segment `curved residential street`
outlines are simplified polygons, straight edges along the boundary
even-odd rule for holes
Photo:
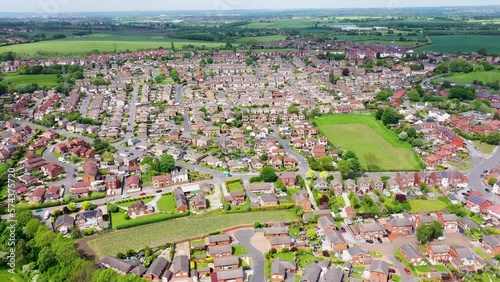
[[[236,231],[234,235],[235,239],[248,249],[249,253],[252,258],[253,262],[253,274],[250,282],[259,282],[266,281],[264,274],[265,260],[264,254],[253,246],[251,243],[251,239],[255,233],[253,230],[247,229],[249,230],[240,230]]]

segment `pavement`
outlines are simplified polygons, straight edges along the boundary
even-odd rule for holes
[[[260,282],[267,281],[264,274],[265,260],[264,254],[252,245],[251,240],[255,233],[253,230],[247,229],[249,230],[239,230],[234,233],[235,239],[248,249],[249,253],[252,258],[253,262],[253,275],[249,282]]]

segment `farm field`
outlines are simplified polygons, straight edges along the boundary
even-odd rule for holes
[[[51,74],[29,75],[22,75],[10,73],[10,74],[3,76],[3,78],[5,82],[17,85],[26,84],[36,83],[40,86],[46,86],[50,87],[58,85],[57,84],[57,75],[55,74]]]
[[[84,54],[96,50],[100,52],[127,51],[125,50],[134,51],[146,49],[156,49],[160,47],[171,48],[171,42],[173,42],[176,49],[181,50],[184,45],[204,46],[208,48],[215,48],[225,45],[219,42],[197,41],[174,39],[166,38],[159,36],[139,36],[95,34],[90,36],[79,38],[70,38],[25,44],[20,44],[0,47],[0,53],[11,51],[19,53],[35,54],[42,52],[65,54]]]
[[[316,121],[320,131],[334,144],[344,149],[352,150],[358,157],[362,166],[366,169],[367,165],[366,155],[371,153],[376,157],[375,164],[381,171],[398,170],[419,170],[420,166],[409,144],[399,141],[396,135],[387,129],[373,117],[369,115],[360,115],[350,114],[348,115],[332,115],[319,118]]]
[[[437,82],[441,82],[445,80],[452,82],[468,84],[472,84],[474,80],[481,81],[484,83],[493,82],[500,80],[500,71],[496,70],[491,71],[483,71],[467,73],[456,73],[438,78],[436,80]]]
[[[409,201],[411,208],[410,212],[415,212],[426,211],[430,212],[431,211],[437,211],[441,210],[446,209],[447,205],[446,203],[440,200],[431,200],[416,199],[412,200],[409,200]]]
[[[451,53],[460,51],[463,52],[477,52],[480,48],[484,47],[490,52],[500,52],[500,36],[474,35],[445,35],[441,36],[429,36],[433,44],[421,48],[417,48],[418,51],[432,51],[446,53]]]
[[[106,256],[114,255],[118,252],[130,249],[137,249],[147,245],[151,247],[159,246],[171,242],[176,242],[187,239],[206,235],[211,232],[217,231],[235,226],[242,225],[252,224],[257,221],[262,222],[292,221],[296,219],[294,211],[275,211],[227,214],[212,216],[193,216],[161,222],[151,224],[128,229],[125,231],[119,231],[110,233],[100,236],[95,236],[85,241],[96,257],[96,259],[101,259]]]
[[[237,42],[241,43],[252,42],[265,42],[276,41],[285,40],[286,38],[286,36],[278,35],[271,35],[267,36],[262,36],[248,37],[244,37],[237,39]]]

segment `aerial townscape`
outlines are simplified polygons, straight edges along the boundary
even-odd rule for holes
[[[160,3],[157,10],[136,12],[131,0],[100,12],[95,0],[87,1],[90,8],[81,10],[74,2],[53,0],[56,9],[33,13],[22,7],[0,12],[0,282],[137,282],[141,281],[208,282],[275,282],[500,281],[500,37],[500,6],[398,7],[349,8],[325,7],[286,6],[282,0],[262,8],[220,0],[221,7],[197,8],[198,1],[186,0],[178,10]],[[17,1],[34,6],[45,1]]]

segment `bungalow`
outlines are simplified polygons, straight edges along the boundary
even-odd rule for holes
[[[362,249],[358,246],[355,246],[343,251],[342,258],[345,261],[349,261],[353,264],[369,264],[372,260],[370,255],[366,250]]]
[[[269,194],[274,192],[274,187],[269,183],[250,183],[249,186],[249,190],[251,193],[258,194]]]
[[[170,262],[166,259],[162,257],[157,257],[151,264],[147,270],[144,274],[143,278],[153,281],[161,281],[162,277],[166,271],[167,271],[170,266]]]
[[[231,256],[232,254],[232,247],[229,245],[218,245],[214,246],[210,246],[208,247],[208,251],[210,256],[215,258],[216,257],[220,257]]]
[[[414,265],[420,265],[425,264],[425,262],[422,255],[415,247],[415,246],[409,243],[405,243],[407,244],[402,245],[400,250],[401,254],[409,264]]]
[[[289,236],[289,232],[287,227],[270,227],[268,228],[264,228],[263,230],[266,237],[267,238],[269,239],[277,237],[285,237]]]
[[[271,247],[279,251],[283,249],[283,248],[287,248],[290,249],[291,247],[292,241],[290,236],[285,236],[281,237],[274,237],[270,239]]]
[[[188,278],[190,273],[190,264],[188,256],[184,255],[179,255],[174,258],[173,264],[174,266],[173,273],[174,279],[179,279]]]
[[[318,222],[318,226],[325,234],[329,231],[334,230],[338,229],[337,228],[336,224],[331,216],[331,215],[329,216],[323,216],[319,217]]]
[[[113,270],[123,275],[128,274],[135,266],[129,262],[119,259],[115,257],[105,257],[101,262],[101,264],[105,266],[105,267]]]
[[[176,203],[177,211],[180,212],[184,212],[188,210],[188,203],[186,197],[182,188],[178,187],[174,189],[174,196]]]
[[[320,275],[322,271],[322,267],[317,263],[315,263],[307,265],[303,272],[300,282],[318,282]]]
[[[428,257],[430,262],[434,264],[446,262],[450,260],[450,250],[449,246],[445,245],[428,245],[426,249],[426,256]]]
[[[476,254],[469,248],[462,246],[456,246],[452,245],[450,248],[450,258],[453,262],[453,258],[454,259],[458,260],[460,265],[467,266],[471,266],[475,265],[475,260]]]
[[[389,265],[387,262],[379,260],[374,260],[371,262],[370,269],[370,280],[368,281],[375,282],[385,282],[389,281]]]
[[[217,272],[225,270],[235,269],[239,268],[239,257],[235,256],[228,256],[224,257],[214,258],[214,271]]]
[[[62,230],[66,230],[66,232],[70,231],[73,227],[75,222],[74,218],[68,215],[62,215],[55,220],[54,226],[54,230],[57,232],[61,232]]]
[[[225,245],[229,245],[231,243],[231,239],[229,235],[227,234],[222,234],[218,235],[212,235],[208,237],[209,246]]]
[[[46,190],[45,197],[46,200],[59,200],[60,196],[60,191],[59,187],[51,186]]]
[[[272,261],[271,266],[271,280],[274,282],[283,282],[288,278],[288,274],[292,274],[296,273],[297,269],[297,265],[296,262],[286,261],[281,260],[280,258],[277,258]]]
[[[237,268],[239,269],[234,269],[217,272],[216,276],[217,278],[216,282],[243,282],[244,280],[244,274],[242,268]]]

